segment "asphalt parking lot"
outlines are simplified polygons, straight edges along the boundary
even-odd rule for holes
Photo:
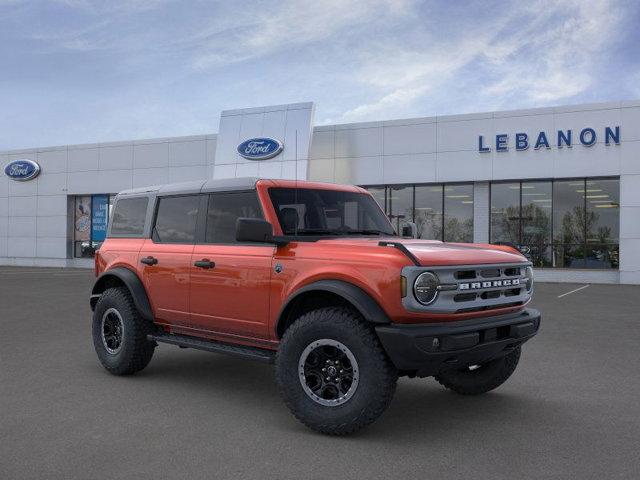
[[[299,479],[356,478],[570,478],[589,479],[638,478],[640,474],[640,377],[640,287],[594,285],[561,297],[582,285],[564,284],[538,284],[534,304],[544,313],[540,335],[524,347],[522,360],[514,376],[499,389],[482,397],[468,398],[448,392],[431,379],[401,379],[392,406],[378,422],[358,434],[347,438],[324,437],[308,430],[292,417],[277,394],[272,367],[234,358],[162,345],[145,371],[131,377],[112,377],[99,365],[91,343],[88,298],[93,278],[90,271],[0,267],[0,477],[4,479],[259,478]]]

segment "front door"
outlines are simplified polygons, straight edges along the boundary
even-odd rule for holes
[[[262,339],[269,339],[269,290],[274,246],[269,244],[238,244],[235,239],[235,224],[238,217],[263,218],[256,191],[242,192],[216,193],[209,196],[204,239],[204,243],[195,245],[191,259],[190,300],[191,320],[195,327],[200,328],[220,337]]]
[[[162,197],[158,199],[157,212],[151,239],[146,240],[140,252],[139,258],[143,281],[146,287],[156,321],[161,324],[174,325],[189,325],[189,285],[191,265],[191,258],[193,254],[199,205],[201,196],[197,195],[176,196]]]

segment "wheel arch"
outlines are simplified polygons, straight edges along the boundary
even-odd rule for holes
[[[376,301],[366,292],[358,286],[342,280],[320,280],[304,286],[293,293],[287,300],[280,311],[276,324],[275,331],[277,338],[281,338],[289,326],[302,314],[326,306],[342,305],[351,307],[361,314],[366,321],[378,324],[385,324],[390,323],[388,316]]]
[[[93,287],[90,299],[91,310],[94,310],[97,302],[104,291],[110,288],[123,286],[127,288],[133,299],[136,308],[144,319],[153,321],[153,315],[151,307],[146,291],[142,282],[135,272],[125,267],[116,267],[105,272],[98,277]]]

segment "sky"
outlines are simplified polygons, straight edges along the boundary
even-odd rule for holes
[[[495,1],[331,0],[300,1],[78,0],[21,1],[0,0],[0,150],[45,146],[199,134],[217,132],[220,112],[226,109],[310,101],[316,102],[315,125],[635,99],[640,99],[640,2],[636,0]]]

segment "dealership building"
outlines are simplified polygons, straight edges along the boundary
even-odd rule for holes
[[[247,177],[282,178],[356,184],[369,188],[399,232],[407,222],[415,223],[419,238],[447,241],[510,244],[520,249],[536,265],[538,280],[640,284],[640,100],[609,103],[315,126],[313,102],[223,111],[216,134],[36,148],[0,152],[0,265],[91,267],[93,252],[103,242],[114,195],[121,190],[167,183],[215,178]]]

